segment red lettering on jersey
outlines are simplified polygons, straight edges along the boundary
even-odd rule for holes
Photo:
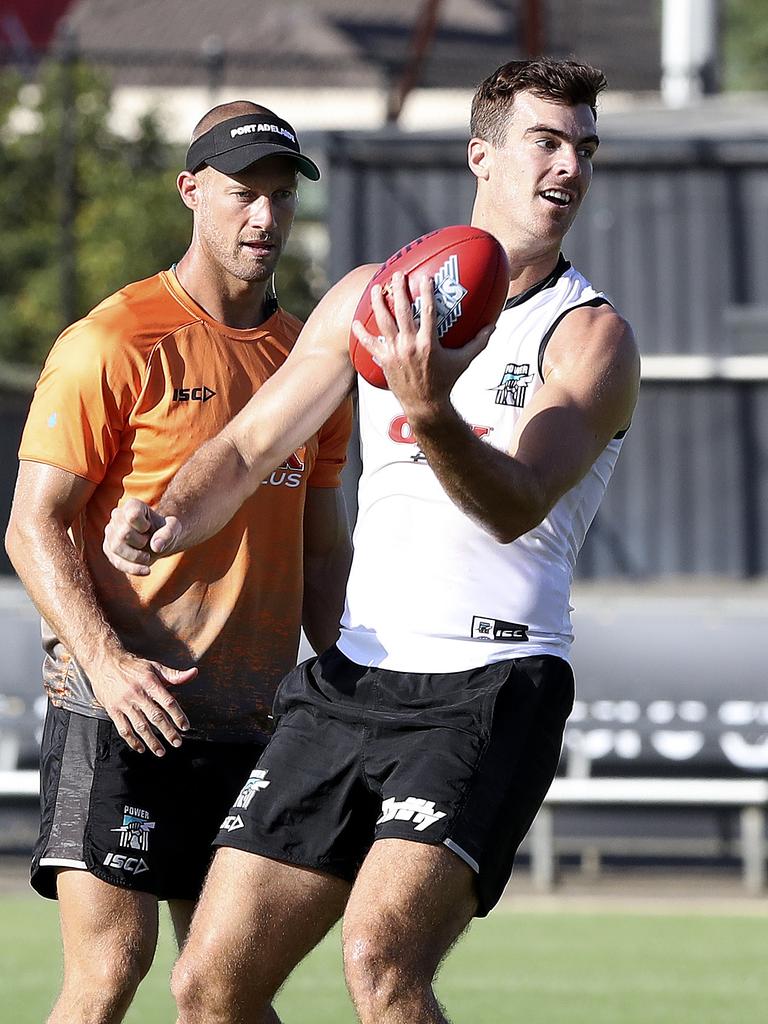
[[[407,419],[404,415],[396,416],[391,422],[388,433],[390,438],[397,443],[410,444],[416,444],[417,440]],[[492,428],[480,425],[471,425],[471,429],[476,436],[483,437],[489,433]]]
[[[416,439],[406,417],[401,415],[392,420],[389,429],[389,438],[398,443],[416,444]]]
[[[476,425],[472,425],[471,428],[474,434],[479,437],[483,437],[490,433],[492,428],[485,426]]]

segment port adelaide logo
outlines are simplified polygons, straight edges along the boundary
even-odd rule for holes
[[[140,808],[125,806],[123,816],[123,822],[121,826],[110,831],[120,834],[118,846],[144,852],[148,850],[150,833],[155,827],[155,822],[149,820],[149,812]]]
[[[524,364],[508,363],[505,368],[500,382],[496,387],[496,393],[495,404],[520,408],[524,405],[527,387],[533,380],[534,375],[530,371],[530,364]]]
[[[434,279],[435,313],[437,322],[436,326],[438,338],[442,338],[447,332],[458,320],[462,314],[461,302],[468,293],[459,278],[458,255],[453,253],[435,274]],[[421,309],[421,297],[418,296],[412,306],[414,320],[418,323],[420,319]]]
[[[267,788],[270,784],[270,780],[265,779],[269,769],[255,769],[250,775],[239,795],[234,805],[235,808],[247,809],[256,793]]]
[[[119,834],[119,846],[132,852],[126,853],[108,852],[102,864],[112,870],[135,875],[148,871],[150,867],[142,856],[134,856],[133,853],[140,854],[148,851],[150,834],[156,823],[149,820],[149,812],[140,808],[125,806],[122,825],[109,831]]]

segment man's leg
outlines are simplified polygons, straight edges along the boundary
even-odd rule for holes
[[[168,906],[178,948],[181,949],[187,937],[195,908],[195,904],[193,900],[168,899]]]
[[[157,899],[150,894],[126,890],[103,882],[84,870],[66,869],[58,872],[57,884],[64,958],[64,978],[61,992],[49,1019],[49,1024],[116,1024],[123,1019],[139,984],[151,965],[157,941],[158,915]]]
[[[269,1024],[278,1020],[269,1004],[289,974],[341,916],[350,890],[350,884],[332,876],[226,847],[219,849],[214,859],[183,950],[173,974],[172,989],[177,1002],[180,1024]]]
[[[442,959],[472,919],[477,906],[473,873],[470,867],[443,845],[429,845],[398,839],[376,840],[358,875],[344,915],[343,940],[346,981],[362,1024],[445,1024],[447,1019],[442,1012],[431,985]]]

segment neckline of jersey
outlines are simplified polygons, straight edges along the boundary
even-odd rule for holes
[[[507,310],[522,304],[539,292],[554,285],[559,278],[571,267],[571,263],[560,252],[558,261],[555,267],[549,275],[520,294],[516,296],[509,298],[502,309]]]
[[[160,276],[165,286],[176,300],[191,314],[197,319],[201,320],[226,337],[240,341],[250,341],[259,340],[274,333],[274,321],[279,312],[279,307],[275,304],[273,311],[261,324],[254,328],[246,329],[237,329],[224,324],[211,316],[200,306],[194,300],[181,285],[172,269],[161,271]]]

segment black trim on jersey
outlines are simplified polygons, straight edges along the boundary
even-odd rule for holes
[[[607,305],[612,306],[612,303],[606,298],[602,296],[597,296],[594,298],[567,309],[558,316],[544,335],[540,344],[538,358],[538,371],[542,382],[544,381],[543,374],[543,360],[546,348],[554,332],[565,316],[574,310],[587,307],[599,307],[603,305]],[[613,439],[621,439],[627,434],[629,427],[616,433]]]
[[[540,343],[538,357],[538,370],[540,378],[544,383],[543,370],[543,360],[546,348],[554,332],[566,315],[577,309],[588,307],[598,307],[604,305],[611,305],[608,298],[598,296],[592,299],[571,307],[563,311],[552,323],[543,337]]]
[[[505,310],[515,307],[523,303],[539,292],[554,285],[559,278],[571,267],[571,264],[560,252],[558,261],[552,272],[545,278],[541,281],[535,284],[522,293],[507,300],[503,308]]]

